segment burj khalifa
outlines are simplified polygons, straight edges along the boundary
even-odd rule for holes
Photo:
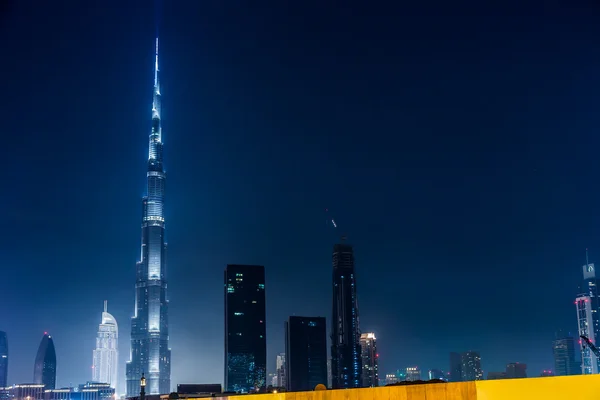
[[[170,392],[170,365],[171,351],[169,347],[168,324],[168,309],[166,271],[166,254],[164,209],[165,175],[163,164],[163,148],[161,126],[161,99],[159,73],[158,42],[157,37],[154,71],[154,84],[152,110],[152,126],[149,138],[149,150],[147,168],[147,194],[142,200],[142,231],[140,260],[136,265],[135,308],[131,324],[131,356],[126,368],[127,396],[137,396],[140,379],[145,373],[147,394],[164,394]]]

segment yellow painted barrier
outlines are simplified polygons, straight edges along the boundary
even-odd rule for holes
[[[506,379],[486,381],[397,386],[390,386],[374,388],[280,393],[273,394],[241,395],[222,397],[221,400],[580,400],[600,400],[600,374],[594,375],[516,379]]]
[[[556,400],[600,399],[600,375],[580,375],[578,376],[570,376],[499,380],[487,381],[480,381],[476,382],[477,392],[477,400],[535,400],[533,399]]]

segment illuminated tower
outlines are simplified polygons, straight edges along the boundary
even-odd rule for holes
[[[149,151],[147,167],[147,193],[142,202],[142,239],[140,260],[136,265],[135,308],[131,326],[131,356],[126,368],[127,396],[132,397],[138,394],[140,380],[144,372],[146,381],[146,393],[150,395],[170,392],[170,365],[171,351],[168,345],[168,309],[166,271],[166,260],[165,223],[163,211],[165,184],[165,174],[163,166],[163,148],[161,126],[161,98],[159,76],[158,49],[158,37],[156,43],[152,113],[152,126],[149,138]]]
[[[35,361],[34,368],[34,377],[33,379],[35,384],[41,384],[45,385],[45,389],[55,389],[56,377],[56,353],[52,338],[48,333],[45,333],[40,344]]]
[[[575,302],[577,313],[578,328],[579,334],[587,337],[592,343],[596,343],[595,333],[593,328],[592,297],[582,294],[577,297]],[[582,374],[598,374],[598,360],[595,354],[591,351],[589,347],[582,343],[580,343],[581,351],[581,362]]]
[[[118,326],[114,317],[107,312],[107,303],[105,300],[104,305],[104,309],[96,340],[96,348],[93,352],[93,361],[92,380],[95,382],[108,383],[112,388],[117,389],[118,351]]]
[[[333,256],[333,298],[331,347],[332,369],[332,389],[353,388],[360,388],[362,383],[361,375],[362,371],[359,319],[354,260],[353,249],[351,245],[342,243],[334,245]]]
[[[584,335],[588,337],[592,343],[598,345],[597,341],[600,336],[600,301],[598,295],[597,280],[594,263],[589,263],[587,249],[586,250],[586,264],[582,266],[583,274],[583,293],[578,296],[577,303],[579,299],[585,297],[588,304],[584,302],[578,304],[578,318],[580,335]],[[600,373],[600,361],[586,346],[582,346],[582,374]],[[586,361],[592,360],[596,364],[592,367],[584,365]],[[585,331],[588,333],[581,333]]]
[[[377,387],[379,382],[378,369],[378,357],[376,343],[376,338],[374,333],[363,333],[360,338],[362,365],[362,387]]]

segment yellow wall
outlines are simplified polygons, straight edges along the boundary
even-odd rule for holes
[[[227,400],[557,400],[600,399],[600,375],[596,375],[500,380],[454,383],[403,386],[392,386],[376,388],[303,392],[253,395],[229,396]]]
[[[600,375],[582,375],[578,376],[569,376],[503,380],[489,381],[480,381],[476,383],[477,391],[477,400],[502,400],[506,399],[515,400],[525,400],[538,399],[557,400],[600,399]]]

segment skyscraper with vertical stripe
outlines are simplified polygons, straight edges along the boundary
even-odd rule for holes
[[[333,301],[332,320],[331,353],[332,389],[359,388],[362,384],[362,364],[360,342],[360,331],[353,247],[345,243],[335,244],[333,251]]]
[[[140,261],[136,263],[135,307],[131,327],[131,356],[126,368],[127,396],[136,396],[139,391],[139,381],[144,373],[146,380],[146,393],[152,395],[170,393],[170,364],[171,352],[169,348],[168,323],[168,309],[166,271],[166,253],[164,208],[165,176],[163,165],[163,149],[161,123],[161,100],[159,66],[159,42],[157,37],[154,70],[154,84],[152,110],[152,125],[149,140],[149,150],[147,168],[147,194],[142,201],[142,239]]]

